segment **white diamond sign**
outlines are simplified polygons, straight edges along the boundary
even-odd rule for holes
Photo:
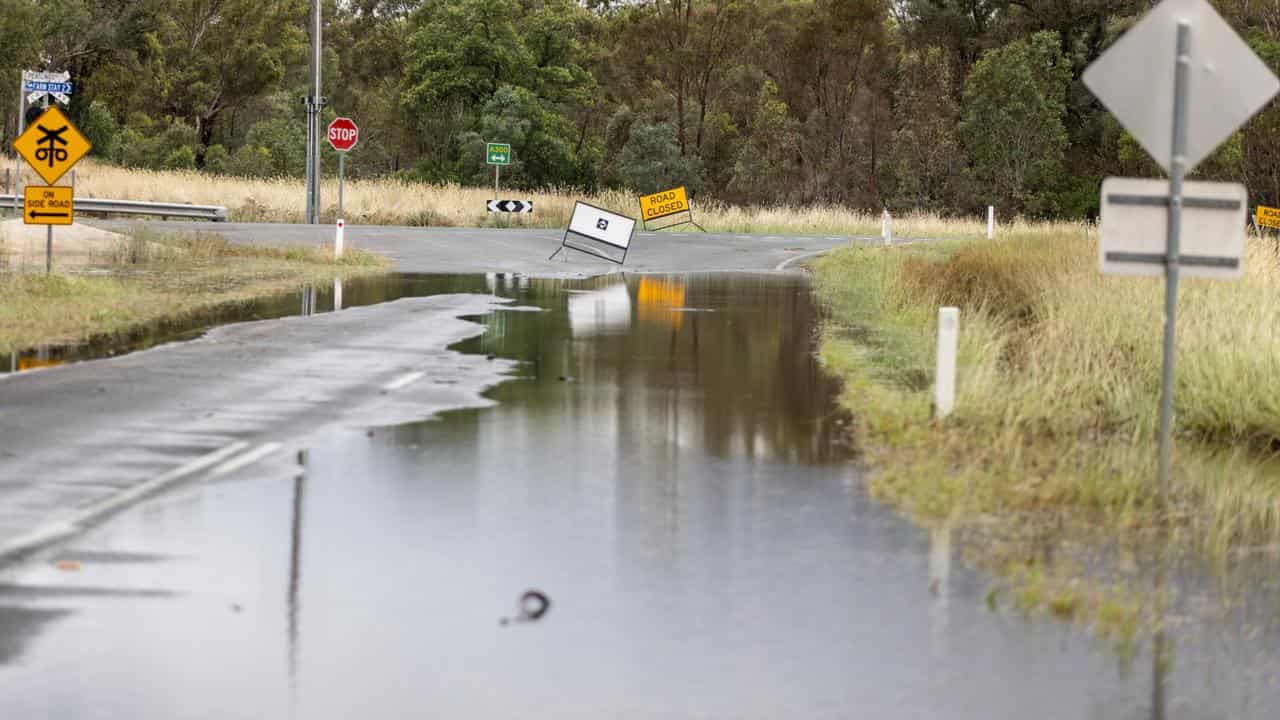
[[[1170,169],[1177,27],[1180,20],[1191,23],[1191,41],[1186,166],[1188,173],[1280,91],[1280,81],[1206,0],[1164,0],[1107,50],[1083,74],[1084,83],[1166,172]]]

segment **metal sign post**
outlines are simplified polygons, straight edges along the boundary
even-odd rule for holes
[[[338,217],[336,226],[335,245],[335,257],[341,257],[344,249],[345,213],[344,206],[345,158],[347,154],[358,143],[359,131],[358,127],[351,119],[344,117],[337,117],[329,125],[327,131],[328,140],[331,146],[339,154],[338,193]]]
[[[1186,169],[1187,117],[1189,101],[1188,73],[1190,62],[1191,28],[1187,20],[1179,20],[1177,31],[1171,154],[1170,159],[1168,222],[1165,259],[1165,326],[1164,330],[1160,414],[1158,477],[1161,506],[1167,508],[1169,501],[1169,479],[1171,456],[1171,437],[1173,417],[1174,372],[1176,344],[1176,321],[1183,200],[1183,186]]]

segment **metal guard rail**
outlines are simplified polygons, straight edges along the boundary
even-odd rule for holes
[[[75,197],[73,206],[77,212],[106,214],[149,215],[166,217],[177,217],[207,220],[213,222],[226,222],[228,218],[227,208],[222,206],[199,205],[179,203],[121,200],[97,198]],[[11,194],[0,194],[0,211],[22,207],[21,197],[17,199]]]

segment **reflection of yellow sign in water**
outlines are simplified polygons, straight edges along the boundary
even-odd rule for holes
[[[53,184],[92,149],[92,145],[74,126],[55,105],[47,110],[14,141],[13,147],[49,185]]]
[[[58,366],[63,364],[64,360],[58,359],[34,357],[23,357],[18,359],[17,364],[17,370],[21,371]]]
[[[650,195],[640,197],[639,201],[643,220],[647,222],[690,210],[685,187],[682,186]]]
[[[1280,208],[1274,208],[1262,206],[1258,206],[1256,210],[1256,224],[1263,227],[1280,228]]]
[[[24,190],[24,208],[23,215],[24,225],[72,225],[74,216],[73,207],[73,188],[64,186],[27,186]]]
[[[684,313],[677,310],[683,308],[685,303],[685,287],[683,281],[641,277],[637,294],[638,318],[641,323],[667,324],[674,328],[680,327]]]

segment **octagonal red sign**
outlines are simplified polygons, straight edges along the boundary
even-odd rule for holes
[[[357,143],[359,131],[357,126],[350,118],[338,117],[331,122],[328,127],[328,139],[332,147],[337,151],[344,152],[351,150]]]

